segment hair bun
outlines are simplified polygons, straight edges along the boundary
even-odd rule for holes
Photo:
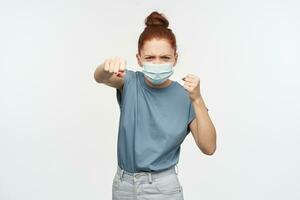
[[[145,24],[147,27],[150,26],[163,26],[167,28],[169,26],[169,22],[168,21],[164,15],[159,13],[156,11],[152,12],[145,20]]]

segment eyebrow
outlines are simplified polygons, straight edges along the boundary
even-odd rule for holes
[[[172,56],[167,54],[165,55],[160,55],[160,57],[162,57],[166,56],[170,57]],[[156,56],[154,55],[146,55],[143,57],[152,56]]]

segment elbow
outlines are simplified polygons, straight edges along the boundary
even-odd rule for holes
[[[94,73],[94,80],[98,83],[103,83],[103,82],[99,77],[97,74],[97,69]]]
[[[204,150],[202,150],[203,153],[207,155],[211,155],[210,156],[214,154],[216,150],[216,144],[215,146],[208,148]]]
[[[214,136],[211,142],[206,146],[205,151],[203,151],[204,154],[209,155],[213,155],[215,152],[217,147],[216,142],[217,138],[216,140],[216,133],[215,128],[213,134]]]
[[[101,65],[97,67],[94,72],[93,77],[94,75],[94,80],[98,83],[103,83],[105,82],[103,74],[103,65]]]
[[[204,154],[212,156],[210,155],[213,155],[215,153],[215,149],[210,151],[205,151]]]
[[[93,75],[94,79],[97,83],[100,83],[100,81],[97,77],[97,71],[96,69]]]

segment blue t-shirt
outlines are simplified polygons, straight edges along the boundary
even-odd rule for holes
[[[120,109],[119,127],[118,134],[117,151],[118,165],[123,169],[130,172],[155,171],[160,171],[172,167],[178,163],[180,151],[180,145],[190,131],[188,124],[195,118],[195,112],[187,91],[176,81],[172,81],[172,84],[164,88],[154,88],[146,84],[143,72],[126,69],[126,72],[122,94],[117,88],[116,93],[117,99]]]

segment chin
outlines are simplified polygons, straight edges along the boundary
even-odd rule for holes
[[[169,80],[167,80],[163,82],[158,84],[154,84],[151,82],[152,85],[156,86],[160,86],[167,82]]]

